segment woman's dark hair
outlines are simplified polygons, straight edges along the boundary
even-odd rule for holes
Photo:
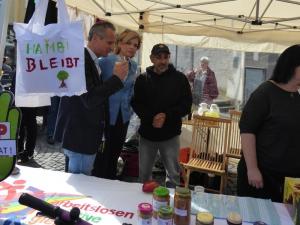
[[[271,78],[270,79],[278,83],[288,83],[294,75],[296,67],[300,66],[300,45],[293,45],[288,48],[280,55],[278,59]]]
[[[94,24],[90,29],[88,36],[88,41],[91,41],[93,37],[94,34],[96,34],[102,37],[103,38],[105,37],[105,33],[106,29],[110,29],[114,31],[116,30],[113,24],[107,21],[101,20]]]

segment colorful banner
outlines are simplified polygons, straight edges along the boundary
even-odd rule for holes
[[[35,168],[26,167],[20,166],[21,171],[20,175],[14,177],[12,176],[0,183],[0,225],[12,225],[27,224],[48,225],[53,224],[53,220],[40,216],[36,216],[37,211],[19,204],[18,199],[21,193],[25,192],[66,210],[70,211],[72,207],[78,207],[81,212],[80,217],[90,223],[97,225],[122,225],[122,223],[137,224],[138,219],[137,208],[138,204],[144,202],[152,203],[152,194],[147,194],[142,192],[142,184],[122,182],[115,180],[108,180],[84,175],[72,174]],[[280,217],[281,223],[285,225],[294,225],[284,205],[275,203],[275,207]],[[226,219],[218,219],[214,221],[216,225],[227,225]],[[195,216],[191,215],[191,225],[195,225]],[[153,219],[151,224],[156,225],[157,221]],[[243,225],[254,224],[244,222]]]

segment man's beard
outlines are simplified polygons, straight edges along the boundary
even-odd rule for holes
[[[159,66],[158,68],[158,72],[162,73],[166,71],[168,68],[167,64],[166,67],[164,64],[163,66]]]

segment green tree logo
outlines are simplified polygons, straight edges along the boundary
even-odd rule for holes
[[[67,78],[68,80],[69,74],[67,71],[62,70],[58,72],[57,77],[59,81],[60,79],[61,83],[59,87],[60,88],[66,88],[67,86],[65,82],[64,82]]]

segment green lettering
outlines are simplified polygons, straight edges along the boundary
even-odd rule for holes
[[[92,215],[90,215],[86,213],[82,213],[80,216],[80,218],[87,221],[87,222],[91,222],[96,223],[100,222],[101,218],[102,217],[95,217]]]
[[[54,54],[55,52],[55,43],[50,43],[52,44],[48,44],[48,50],[49,52],[49,48]]]
[[[101,217],[93,217],[91,222],[95,223],[99,223],[101,221]]]
[[[28,44],[27,42],[26,47],[26,52],[28,55],[31,51],[33,54],[34,50],[34,43],[32,48],[29,42]]]
[[[45,45],[46,53],[49,53],[49,43],[48,39],[45,39]]]
[[[35,54],[42,54],[42,52],[40,44],[38,43],[36,46],[35,50]]]
[[[61,42],[57,42],[57,51],[61,53],[64,53],[64,48],[65,48],[63,43]]]

